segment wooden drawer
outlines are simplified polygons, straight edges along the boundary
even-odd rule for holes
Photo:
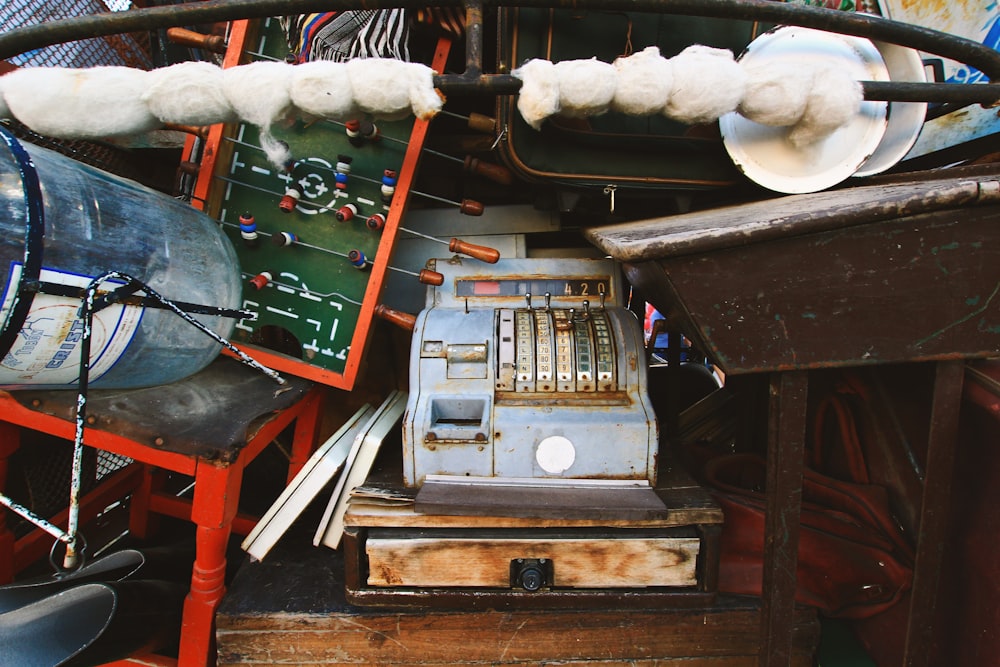
[[[691,531],[674,531],[670,534],[641,533],[637,535],[614,533],[596,533],[558,536],[525,533],[475,536],[371,530],[365,545],[368,567],[368,586],[518,588],[516,573],[520,568],[536,566],[548,573],[545,587],[586,589],[696,586],[697,582],[696,566],[701,540]]]

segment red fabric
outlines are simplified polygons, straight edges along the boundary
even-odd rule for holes
[[[796,601],[819,609],[831,617],[864,618],[891,608],[909,588],[912,576],[912,554],[889,516],[885,490],[875,486],[842,482],[807,469],[804,474],[797,576]],[[752,453],[713,458],[705,467],[706,478],[724,512],[719,580],[719,592],[760,596],[762,588],[765,499],[764,493],[765,461]]]
[[[1000,542],[1000,473],[1000,364],[1000,360],[970,362],[964,385],[964,398],[957,447],[951,512],[952,533],[946,541],[936,614],[932,627],[925,631],[934,633],[934,643],[928,664],[995,667],[1000,653],[1000,560],[997,556]],[[854,623],[855,632],[878,667],[894,667],[903,664],[909,595],[894,607],[881,614]]]

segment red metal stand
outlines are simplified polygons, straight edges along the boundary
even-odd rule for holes
[[[196,525],[196,553],[190,589],[184,606],[178,665],[207,665],[215,663],[214,614],[225,592],[226,550],[231,532],[246,533],[253,526],[255,518],[237,515],[244,468],[287,427],[295,421],[289,479],[299,470],[315,446],[320,424],[320,409],[325,388],[300,382],[277,408],[261,407],[261,414],[247,419],[245,437],[238,442],[197,442],[194,451],[179,451],[168,442],[147,444],[143,435],[131,431],[131,424],[100,420],[85,432],[85,445],[133,459],[135,463],[115,474],[86,497],[91,517],[99,511],[98,506],[132,494],[130,528],[141,539],[150,529],[150,514],[161,514],[191,521]],[[8,457],[19,447],[21,429],[30,429],[73,441],[74,422],[50,401],[26,400],[22,391],[15,394],[0,392],[0,489],[4,483]],[[0,515],[0,581],[10,581],[16,573],[42,554],[52,538],[39,530],[16,540]],[[158,491],[158,472],[169,471],[194,477],[194,495],[190,502]],[[154,657],[151,663],[144,656],[140,664],[170,664]],[[245,385],[234,386],[232,391],[246,398]],[[274,395],[273,383],[261,386],[267,396]],[[225,408],[213,414],[216,421],[228,417]],[[128,392],[117,392],[115,401],[127,401]],[[191,429],[191,422],[177,424],[178,429]],[[76,392],[48,392],[59,397]],[[170,427],[162,422],[156,425],[157,430]]]

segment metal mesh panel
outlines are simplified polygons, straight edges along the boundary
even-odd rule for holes
[[[96,481],[101,481],[108,475],[125,467],[133,461],[131,458],[105,451],[100,450],[97,452],[96,471]]]
[[[134,178],[133,172],[135,168],[128,152],[110,145],[82,140],[54,139],[34,132],[14,119],[7,119],[2,122],[6,128],[19,139],[44,147],[108,172],[122,176]]]
[[[147,69],[152,67],[148,33],[136,33],[94,38],[45,47],[10,58],[7,62],[22,67],[50,66],[81,67],[116,65]],[[77,16],[108,12],[110,3],[117,9],[132,5],[118,0],[0,0],[0,25],[6,30],[53,20]],[[46,147],[83,162],[115,174],[132,178],[135,167],[126,152],[111,145],[80,140],[57,140],[38,135],[13,119],[4,123],[18,138]]]
[[[148,34],[138,33],[133,35],[123,34],[88,39],[45,47],[10,58],[9,62],[18,66],[46,66],[87,67],[101,65],[122,65],[149,70],[152,64],[149,54]],[[0,24],[9,29],[55,20],[111,11],[104,0],[8,0],[0,5]]]
[[[6,491],[11,498],[44,518],[50,517],[68,507],[72,462],[72,443],[40,434],[26,432],[25,440],[11,458]],[[132,459],[104,451],[86,447],[83,452],[82,477],[81,490],[84,494],[93,489],[106,477],[131,463]],[[16,537],[21,537],[34,529],[34,525],[9,512],[6,517]]]

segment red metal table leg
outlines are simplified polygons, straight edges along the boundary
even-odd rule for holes
[[[0,584],[8,583],[12,581],[15,574],[15,536],[8,526],[6,516],[6,509],[0,509]],[[6,488],[8,469],[8,459],[18,448],[20,444],[20,428],[10,423],[0,422],[0,492]]]
[[[154,467],[141,463],[142,467],[142,472],[140,484],[133,493],[130,503],[129,516],[129,533],[140,539],[146,539],[151,532],[150,523],[151,519],[150,502],[153,486]]]
[[[215,656],[214,629],[214,616],[225,592],[226,550],[238,504],[243,468],[241,463],[225,466],[214,465],[210,462],[200,461],[196,472],[192,519],[196,525],[196,557],[192,573],[191,588],[185,601],[181,633],[181,641],[178,664],[182,666],[214,664]]]

